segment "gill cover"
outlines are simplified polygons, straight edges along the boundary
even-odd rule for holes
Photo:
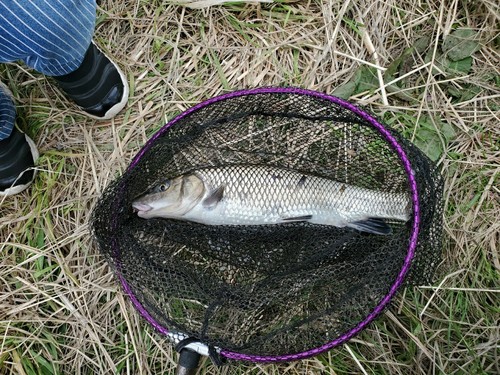
[[[180,176],[172,180],[166,180],[157,185],[146,194],[137,200],[136,203],[148,205],[151,209],[139,215],[145,218],[157,217],[172,218],[178,218],[191,210],[199,201],[203,195],[205,189],[202,181],[197,177],[193,175]]]

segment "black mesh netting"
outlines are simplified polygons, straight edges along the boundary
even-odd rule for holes
[[[203,167],[242,164],[268,165],[300,171],[374,190],[408,194],[408,179],[397,154],[377,130],[353,113],[323,98],[291,93],[268,93],[234,97],[202,107],[176,122],[150,145],[139,160],[107,188],[93,213],[92,224],[99,246],[113,267],[127,282],[136,298],[157,322],[170,330],[183,332],[204,342],[231,351],[256,355],[278,355],[302,352],[338,338],[365,318],[388,292],[401,268],[407,253],[412,222],[391,222],[392,235],[377,235],[344,228],[300,223],[252,226],[211,226],[176,220],[139,218],[131,207],[132,200],[162,179],[175,177]],[[421,223],[416,253],[407,281],[413,284],[429,283],[441,252],[442,180],[435,166],[411,143],[389,129],[408,156],[415,174],[421,205]]]

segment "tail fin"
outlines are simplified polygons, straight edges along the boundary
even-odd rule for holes
[[[347,226],[355,229],[361,231],[375,234],[384,235],[388,235],[392,233],[392,229],[383,219],[377,218],[367,218],[369,219],[349,223]]]

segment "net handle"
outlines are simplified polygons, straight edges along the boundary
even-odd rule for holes
[[[176,375],[194,375],[197,373],[200,359],[201,355],[195,351],[188,349],[182,349],[180,352],[179,359],[176,371]]]

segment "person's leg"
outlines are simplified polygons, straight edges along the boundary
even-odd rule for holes
[[[10,62],[19,60],[38,71],[54,78],[65,93],[90,116],[99,119],[108,119],[113,117],[126,105],[129,90],[126,78],[117,65],[101,52],[92,41],[94,29],[96,5],[95,0],[34,0],[28,1],[14,0],[4,1],[0,0],[0,62]],[[28,186],[34,176],[33,167],[38,154],[32,140],[14,127],[15,111],[11,96],[4,90],[0,89],[0,196],[15,194]]]
[[[81,64],[92,39],[95,24],[96,10],[95,0],[44,0],[16,1],[11,0],[0,2],[0,62],[8,62],[21,60],[30,67],[46,75],[53,76],[61,76],[75,71]]]
[[[90,116],[100,119],[109,119],[118,113],[126,104],[128,97],[128,87],[126,79],[121,70],[92,43],[96,13],[96,0],[42,0],[20,1],[13,0],[8,2],[0,1],[0,62],[8,62],[22,60],[25,64],[46,75],[53,76],[69,98],[76,102]]]
[[[11,97],[4,86],[0,83],[0,141],[1,141],[9,137],[11,133],[14,126],[16,114],[14,103],[12,101]]]

